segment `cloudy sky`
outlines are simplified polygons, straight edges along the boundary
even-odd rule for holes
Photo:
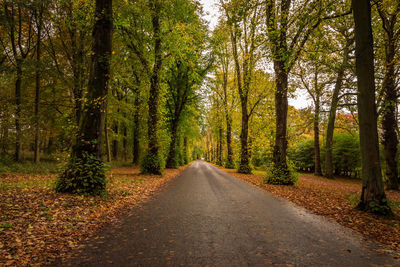
[[[209,23],[209,27],[212,29],[214,28],[218,20],[219,14],[219,8],[218,6],[219,0],[200,0],[200,1],[203,6],[205,13],[206,13],[205,18]],[[308,100],[307,94],[304,92],[299,91],[297,94],[298,95],[296,99],[289,99],[289,105],[292,105],[297,108],[302,108],[306,107],[310,105],[310,100]]]

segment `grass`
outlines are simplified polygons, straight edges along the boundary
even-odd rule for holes
[[[25,159],[20,162],[15,162],[10,155],[2,155],[0,158],[0,176],[13,175],[11,174],[26,175],[53,174],[59,172],[62,165],[56,160],[52,158],[44,158],[38,163],[34,163],[32,159],[28,158]]]

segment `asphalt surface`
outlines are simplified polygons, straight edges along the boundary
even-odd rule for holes
[[[378,243],[364,240],[361,236],[350,230],[311,213],[282,199],[273,196],[263,190],[231,176],[224,172],[202,161],[196,161],[166,188],[151,200],[140,207],[134,209],[118,223],[110,227],[86,243],[86,247],[80,255],[68,263],[72,266],[286,266],[400,266],[399,262],[391,256],[377,253]]]

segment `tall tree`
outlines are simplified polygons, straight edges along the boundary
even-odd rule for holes
[[[387,188],[397,190],[399,189],[399,179],[397,161],[397,148],[399,143],[397,133],[397,129],[398,125],[396,115],[396,109],[398,98],[398,91],[396,87],[396,74],[395,67],[396,61],[396,56],[399,46],[398,40],[400,36],[400,26],[398,25],[400,22],[400,1],[378,1],[376,6],[379,14],[384,32],[384,56],[385,72],[382,85],[383,96],[384,98],[381,105],[381,109],[383,113],[382,118],[384,157],[386,162]]]
[[[275,101],[276,125],[274,152],[273,158],[274,168],[276,171],[275,176],[282,176],[282,183],[287,183],[292,184],[287,164],[287,124],[288,102],[288,78],[291,70],[298,58],[311,34],[320,24],[324,20],[337,17],[342,15],[323,16],[328,9],[328,7],[332,5],[332,1],[302,1],[296,2],[289,0],[275,1],[277,0],[267,0],[265,2],[267,35],[269,40],[268,44],[272,58],[276,84]],[[274,181],[279,183],[279,178]]]
[[[92,51],[87,99],[84,112],[81,118],[79,126],[79,131],[69,164],[63,174],[59,177],[56,188],[60,192],[68,192],[86,194],[100,194],[105,191],[106,183],[106,179],[103,165],[100,159],[101,157],[102,134],[104,129],[104,119],[107,106],[108,84],[110,73],[110,65],[112,50],[112,35],[113,23],[112,0],[96,0],[95,7],[95,22],[92,34]]]
[[[374,62],[373,41],[371,22],[371,5],[369,0],[353,0],[352,4],[355,26],[355,37],[356,69],[358,92],[357,98],[360,134],[360,142],[362,165],[362,176],[363,182],[361,196],[361,200],[358,207],[364,210],[388,214],[392,211],[385,200],[386,198],[383,185],[381,169],[379,157],[379,148],[377,126],[377,115],[375,97]]]
[[[21,108],[22,102],[21,87],[23,75],[23,65],[27,58],[33,47],[33,21],[34,9],[29,3],[25,3],[21,1],[13,1],[5,0],[3,2],[3,6],[5,25],[8,38],[7,41],[5,36],[1,36],[0,40],[2,45],[7,52],[7,56],[10,60],[16,70],[15,87],[15,128],[16,134],[14,160],[19,162],[21,158],[21,144],[22,140],[21,117]],[[7,44],[8,42],[11,47],[9,50]]]
[[[240,164],[238,168],[238,172],[243,173],[251,173],[249,150],[248,144],[249,138],[249,120],[257,103],[253,107],[249,107],[249,97],[254,70],[257,62],[260,58],[258,49],[261,43],[261,39],[259,36],[259,27],[261,20],[261,7],[257,1],[251,1],[233,0],[227,3],[222,2],[229,27],[232,49],[232,53],[235,69],[237,86],[241,107],[241,126],[240,141],[241,145]]]
[[[236,98],[234,94],[233,90],[230,90],[229,81],[231,70],[230,66],[232,61],[229,49],[229,33],[226,28],[224,21],[221,21],[217,28],[215,29],[213,37],[214,42],[216,42],[215,49],[216,59],[218,66],[216,70],[216,74],[217,82],[221,84],[222,89],[222,93],[219,93],[219,95],[222,99],[223,108],[225,117],[226,129],[226,142],[227,152],[225,166],[227,168],[234,168],[233,156],[232,139],[232,113]]]
[[[34,162],[37,163],[40,161],[40,154],[39,156],[40,150],[40,140],[39,111],[40,94],[41,86],[41,54],[42,31],[43,29],[43,15],[45,8],[45,4],[43,0],[42,0],[37,3],[37,5],[34,10],[35,25],[36,31],[36,67],[35,84],[36,82],[35,91],[34,117],[35,123],[35,129],[34,152]]]
[[[346,72],[349,68],[350,58],[350,53],[354,44],[354,40],[353,33],[349,31],[347,27],[342,27],[344,28],[339,29],[339,37],[343,37],[344,41],[344,45],[340,55],[341,55],[342,61],[338,65],[333,67],[336,73],[336,78],[334,88],[332,94],[327,124],[325,142],[325,177],[332,179],[334,178],[333,174],[334,170],[333,161],[333,138],[335,126],[336,113],[337,111],[343,84],[346,76]]]

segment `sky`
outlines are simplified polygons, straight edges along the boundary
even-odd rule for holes
[[[219,0],[200,0],[200,2],[203,6],[204,12],[205,10],[205,14],[204,18],[209,22],[209,28],[212,30],[216,26],[220,12],[218,6]],[[296,98],[289,98],[289,105],[291,105],[298,109],[303,108],[304,108],[311,105],[311,103],[307,96],[307,93],[299,91]]]

